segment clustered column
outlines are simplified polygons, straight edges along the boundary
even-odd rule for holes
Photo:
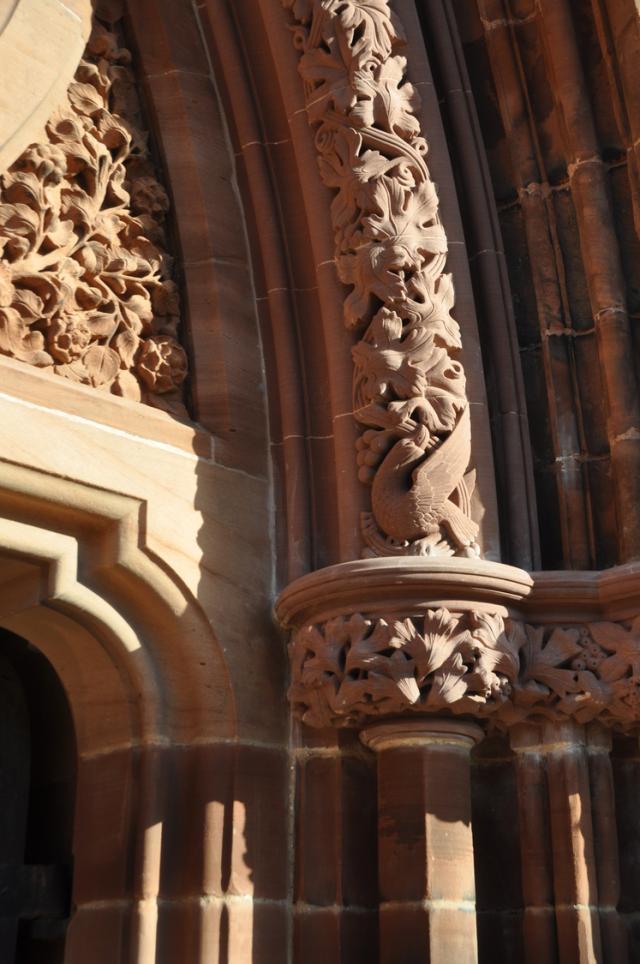
[[[347,562],[308,576],[289,586],[278,602],[280,619],[294,630],[291,642],[292,682],[289,694],[294,712],[307,726],[357,728],[362,742],[377,756],[379,964],[469,964],[520,960],[530,964],[629,964],[634,958],[619,907],[621,888],[611,748],[612,726],[636,732],[635,704],[621,700],[637,693],[635,658],[640,622],[531,625],[522,620],[522,600],[531,586],[528,575],[499,564],[456,559],[445,565],[409,560]],[[511,822],[504,832],[512,868],[521,867],[521,889],[514,869],[510,899],[495,912],[483,892],[483,925],[478,942],[475,865],[503,859],[500,819]],[[475,828],[472,824],[472,751],[489,730],[495,737],[485,745],[487,760],[496,749],[508,770],[508,793],[493,792],[485,774],[474,786]],[[498,926],[508,916],[509,935],[492,946],[489,921]],[[480,879],[488,889],[492,878],[483,873]],[[504,888],[496,887],[496,901],[504,898]]]
[[[516,754],[524,909],[525,953],[527,962],[558,961],[562,964],[592,964],[595,960],[624,964],[628,961],[627,941],[617,909],[619,892],[618,845],[615,822],[615,806],[610,758],[610,733],[598,724],[550,723],[540,725],[521,725],[511,729],[511,744]]]

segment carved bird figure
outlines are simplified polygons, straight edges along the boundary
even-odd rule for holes
[[[470,427],[469,408],[465,407],[454,430],[439,446],[429,453],[425,449],[430,433],[421,425],[412,436],[400,440],[394,444],[378,468],[372,485],[372,506],[375,519],[381,529],[395,540],[415,541],[436,533],[444,526],[457,548],[463,549],[473,544],[479,528],[450,497],[463,481],[470,457]]]

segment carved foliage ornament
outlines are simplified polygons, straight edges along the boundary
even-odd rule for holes
[[[291,643],[292,683],[289,694],[295,713],[310,726],[355,726],[382,715],[444,712],[490,718],[499,725],[508,725],[528,718],[573,719],[583,724],[598,717],[603,723],[625,729],[640,723],[640,616],[630,624],[600,622],[562,628],[533,626],[480,612],[457,614],[441,609],[428,611],[423,620],[390,617],[340,616],[318,625],[309,625],[296,632]]]
[[[345,324],[361,336],[354,348],[354,416],[366,428],[358,441],[359,478],[371,487],[372,511],[363,515],[362,527],[368,555],[418,554],[475,555],[478,526],[469,517],[475,475],[467,471],[471,454],[469,416],[463,368],[454,355],[461,346],[458,323],[450,316],[454,292],[450,275],[443,274],[448,244],[438,216],[437,195],[424,160],[427,148],[415,115],[420,103],[417,91],[406,79],[406,60],[398,53],[406,43],[402,29],[387,0],[281,0],[295,19],[294,40],[301,53],[299,70],[304,80],[309,122],[317,128],[316,142],[323,181],[337,192],[331,208],[339,276],[352,289],[345,303]]]
[[[95,20],[92,36],[63,104],[46,125],[47,142],[31,145],[0,179],[0,352],[81,383],[132,399],[154,401],[162,393],[170,407],[186,374],[186,356],[176,339],[179,311],[177,289],[170,277],[170,260],[165,250],[162,223],[169,206],[166,193],[156,179],[149,157],[128,50],[120,46],[117,35]]]

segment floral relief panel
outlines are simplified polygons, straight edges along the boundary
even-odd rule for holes
[[[0,353],[28,364],[119,396],[182,412],[181,387],[187,373],[187,357],[178,340],[180,304],[163,226],[170,202],[156,175],[143,122],[130,51],[124,46],[116,24],[95,20],[92,35],[64,102],[46,124],[46,141],[31,145],[0,178]]]

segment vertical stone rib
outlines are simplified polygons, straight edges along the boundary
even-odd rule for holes
[[[582,729],[574,724],[558,725],[549,724],[543,727],[542,740],[546,758],[549,795],[551,836],[553,849],[554,887],[560,964],[588,964],[602,959],[599,919],[596,909],[598,904],[597,883],[588,770]]]
[[[548,798],[544,760],[539,747],[535,727],[523,725],[513,729],[510,735],[512,748],[516,754],[516,766],[522,870],[522,885],[524,908],[523,920],[525,964],[538,964],[543,961],[549,964],[557,962],[557,942],[553,890],[553,877],[548,810]]]
[[[633,349],[619,248],[611,207],[605,167],[599,155],[599,147],[576,39],[570,6],[565,0],[538,0],[546,58],[562,129],[570,182],[575,205],[582,254],[597,337],[599,356],[608,405],[608,430],[618,522],[619,560],[627,561],[640,553],[640,407],[637,381],[632,365]]]
[[[598,723],[592,723],[587,728],[587,749],[592,807],[596,867],[599,901],[599,915],[603,949],[605,961],[617,964],[628,964],[628,942],[623,923],[617,909],[620,898],[620,874],[614,788],[610,754],[612,741],[611,732]]]
[[[527,949],[527,961],[557,961],[561,964],[590,964],[603,960],[599,917],[598,872],[610,868],[610,851],[605,837],[596,856],[590,785],[590,772],[584,728],[572,722],[562,724],[548,723],[540,727],[529,725],[516,727],[511,735],[512,745],[518,754],[518,769],[523,869],[523,884],[527,904],[532,895],[537,902],[528,906],[524,916],[533,942]],[[548,915],[549,897],[553,902],[555,914],[555,934]]]
[[[638,800],[640,796],[640,751],[637,737],[622,737],[616,736],[613,749],[612,762],[616,808],[615,813],[619,839],[620,893],[619,911],[628,935],[630,960],[634,962],[640,960],[640,930],[637,925],[640,915],[640,822],[638,818]]]
[[[464,222],[478,311],[485,330],[483,352],[488,377],[493,383],[495,397],[491,410],[498,437],[494,442],[499,489],[503,505],[501,516],[501,535],[506,554],[503,560],[528,569],[540,567],[535,494],[524,390],[512,300],[500,229],[480,127],[451,0],[420,0],[419,5],[425,37],[433,46],[430,56],[448,126],[448,139],[462,188]]]
[[[532,278],[535,290],[555,455],[563,553],[566,564],[575,568],[588,568],[593,565],[594,549],[590,521],[588,479],[576,456],[584,450],[582,426],[571,373],[575,368],[571,338],[549,338],[550,333],[570,332],[570,310],[564,282],[564,269],[546,171],[539,146],[513,25],[505,16],[508,11],[500,0],[478,0],[478,8],[483,22],[503,126],[507,136],[515,183],[523,213]]]
[[[640,14],[635,0],[591,0],[598,37],[609,80],[613,110],[619,132],[627,152],[627,165],[636,234],[640,237],[640,57]]]

